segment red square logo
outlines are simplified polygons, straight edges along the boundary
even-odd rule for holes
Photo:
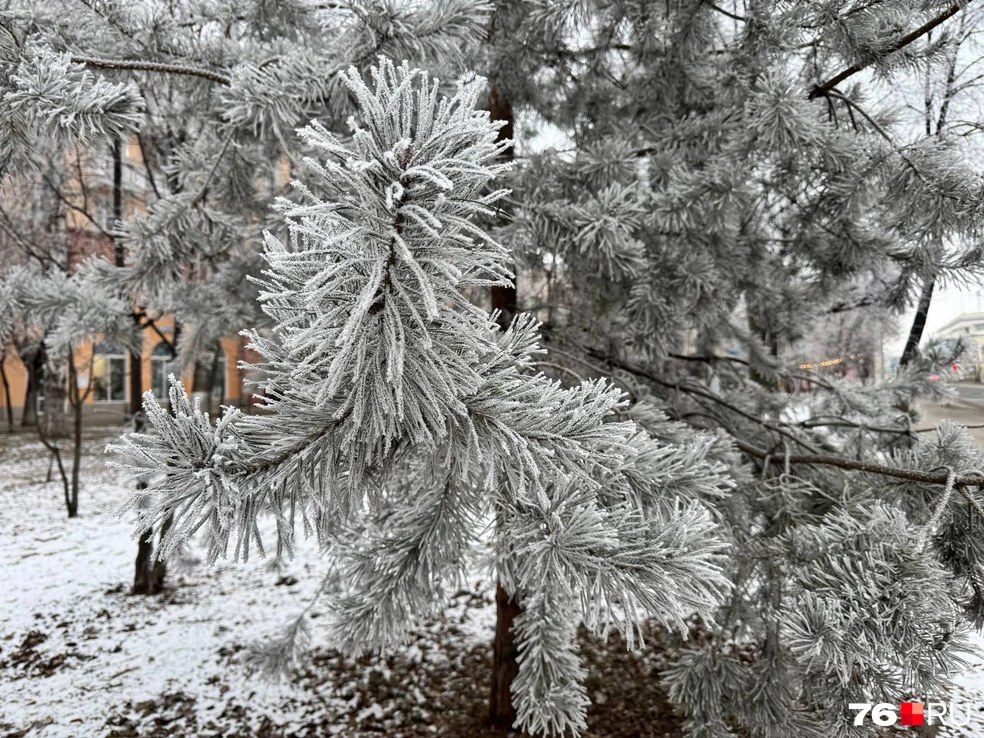
[[[924,708],[923,703],[915,703],[907,702],[901,704],[900,716],[901,718],[900,723],[904,726],[920,726],[924,725]]]

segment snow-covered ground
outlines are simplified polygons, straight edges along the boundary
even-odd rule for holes
[[[48,464],[42,446],[25,436],[0,441],[0,734],[4,738],[118,738],[167,736],[284,737],[323,736],[408,738],[430,734],[474,738],[487,735],[481,727],[494,616],[488,581],[477,580],[455,596],[444,617],[415,630],[411,645],[396,655],[347,659],[323,645],[293,682],[278,685],[246,677],[241,658],[245,645],[276,633],[310,602],[322,571],[316,546],[302,544],[295,559],[277,570],[259,558],[246,564],[220,562],[213,567],[190,564],[170,574],[171,586],[165,596],[148,598],[128,596],[136,547],[128,524],[114,516],[127,494],[125,482],[99,453],[109,436],[104,433],[87,437],[80,518],[66,519],[58,481],[43,482]],[[590,687],[606,728],[589,734],[611,736],[663,736],[657,716],[666,706],[656,689],[659,655],[627,655],[622,662],[602,653],[595,667],[606,671]],[[984,736],[984,666],[984,640],[975,638],[969,666],[951,695],[932,695],[933,700],[951,700],[975,707],[971,724],[949,736]],[[645,733],[635,732],[635,719],[648,726]],[[316,643],[318,610],[313,608]]]
[[[956,716],[960,723],[969,718],[968,724],[961,727],[953,727],[941,732],[941,735],[956,736],[963,738],[981,738],[984,734],[984,639],[978,634],[973,634],[971,638],[972,653],[968,654],[966,671],[956,678],[952,694],[941,696],[940,701],[948,701],[952,704],[957,703]],[[935,700],[937,696],[931,696]]]
[[[328,652],[302,685],[278,685],[247,677],[238,657],[244,645],[275,633],[307,605],[321,577],[317,547],[308,543],[285,568],[273,569],[263,560],[186,568],[171,577],[172,587],[163,597],[135,597],[128,594],[136,548],[129,526],[114,515],[127,494],[125,482],[98,454],[108,436],[88,437],[79,518],[68,521],[61,500],[59,482],[43,483],[47,462],[40,445],[22,437],[0,451],[0,657],[0,736],[87,738],[96,736],[291,735],[363,735],[399,735],[398,724],[411,719],[425,721],[429,696],[410,686],[398,705],[370,699],[384,691],[371,682],[389,680],[386,660],[350,662]],[[435,641],[449,629],[466,657],[470,647],[489,644],[495,617],[488,598],[473,592],[461,592],[443,622],[429,626]],[[449,658],[445,648],[428,644],[426,634],[401,659],[436,660]],[[420,708],[418,715],[406,715],[408,701]]]

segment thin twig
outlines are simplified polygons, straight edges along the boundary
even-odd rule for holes
[[[816,447],[792,433],[777,425],[737,406],[712,392],[701,387],[666,380],[642,367],[608,356],[596,355],[597,358],[608,363],[612,366],[644,378],[653,383],[668,388],[675,389],[694,396],[705,398],[735,413],[791,440],[795,443],[814,452],[819,452]]]
[[[531,366],[536,367],[542,367],[570,375],[579,383],[586,381],[582,376],[572,369],[552,362],[544,361],[531,362]]]
[[[913,482],[945,486],[948,481],[950,472],[927,472],[911,469],[904,469],[867,461],[850,459],[842,457],[818,454],[800,454],[789,456],[789,464],[797,465],[829,466],[848,470],[875,474]],[[972,472],[954,476],[954,485],[956,489],[984,485],[984,472]],[[769,455],[767,451],[734,437],[733,441],[737,448],[751,456],[764,459]]]
[[[183,65],[139,60],[117,59],[109,59],[79,56],[70,57],[72,62],[96,68],[123,71],[145,71],[159,73],[193,76],[215,82],[227,86],[231,86],[231,78],[227,75],[216,71],[203,68]]]
[[[46,173],[42,171],[40,173],[42,178],[51,190],[62,203],[71,210],[78,212],[82,215],[104,236],[110,239],[113,239],[113,234],[108,231],[95,219],[91,213],[71,202],[56,184],[52,182]]]
[[[221,161],[234,137],[234,133],[230,132],[223,144],[203,182],[200,189],[190,204],[194,206],[203,200],[207,192],[208,187],[218,168]]]
[[[854,109],[858,111],[884,140],[888,143],[899,156],[913,171],[919,179],[925,183],[926,181],[925,177],[921,171],[915,164],[895,142],[885,129],[869,114],[858,104],[835,90],[828,92],[829,96],[840,100],[846,104],[849,110]]]
[[[702,0],[702,3],[706,6],[723,15],[733,20],[741,22],[747,22],[746,18],[719,6],[709,0]]]

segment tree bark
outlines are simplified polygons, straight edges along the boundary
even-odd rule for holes
[[[158,558],[153,529],[147,529],[138,542],[138,549],[135,564],[135,569],[132,593],[139,595],[157,595],[163,590],[166,577],[166,562]],[[147,486],[143,483],[138,483],[137,490],[142,489]]]
[[[166,563],[158,559],[152,530],[146,530],[139,540],[135,564],[132,595],[156,595],[162,590],[166,574]],[[146,420],[142,407],[143,383],[142,355],[138,352],[129,350],[128,413],[132,432],[141,433],[145,430]],[[113,202],[114,230],[124,217],[123,184],[122,141],[117,138],[113,144]],[[114,264],[120,268],[125,267],[125,252],[121,240],[116,237],[114,245]],[[147,484],[139,480],[135,488],[138,492],[146,488]],[[135,310],[131,318],[139,326],[140,320]]]
[[[42,416],[38,417],[37,422],[44,425],[46,437],[56,439],[68,437],[65,407],[68,389],[65,374],[59,372],[51,371],[50,363],[45,373],[44,396],[44,412]],[[73,358],[69,358],[70,363]]]
[[[918,353],[918,349],[922,338],[935,286],[935,274],[924,281],[917,308],[900,361],[900,369],[908,366]]]
[[[78,513],[79,501],[80,478],[84,399],[78,385],[78,378],[74,362],[74,355],[70,354],[68,361],[69,389],[73,414],[73,438],[71,484],[71,494],[69,504],[69,518],[76,517]]]
[[[514,621],[524,610],[497,582],[496,589],[496,628],[493,645],[493,669],[490,693],[489,720],[493,726],[510,729],[517,716],[512,700],[511,685],[519,670],[518,651],[513,630]],[[491,301],[493,310],[498,312],[498,323],[504,331],[512,322],[518,310],[517,290],[514,282],[512,286],[495,286],[491,288]],[[512,139],[514,134],[514,113],[510,102],[493,83],[489,96],[490,118],[495,121],[504,121],[505,125],[498,132],[497,140]],[[513,149],[509,147],[501,156],[510,161],[514,157]]]
[[[155,544],[153,530],[147,529],[138,541],[138,548],[134,564],[134,576],[131,594],[152,596],[160,593],[164,587],[167,571],[166,562],[158,556],[158,548]],[[131,429],[133,433],[143,433],[146,429],[146,416],[142,407],[143,386],[142,381],[142,357],[132,350],[129,355],[130,359],[129,398],[129,410]],[[139,480],[134,488],[139,492],[147,488],[147,483]]]
[[[513,138],[514,132],[514,115],[511,105],[508,100],[504,99],[498,90],[494,86],[489,92],[489,104],[490,118],[494,121],[505,121],[505,125],[499,130],[497,138],[500,141]],[[491,291],[491,297],[492,309],[500,312],[499,322],[504,329],[510,325],[517,310],[517,292],[515,283],[511,286],[492,286]],[[504,159],[512,160],[514,155],[512,147],[502,154]]]
[[[3,351],[0,355],[0,382],[3,388],[8,433],[12,433],[14,428],[13,409],[9,383],[5,368],[5,361],[6,355]]]
[[[496,628],[493,646],[493,668],[489,707],[489,720],[492,725],[507,729],[512,728],[516,718],[516,712],[512,700],[511,685],[518,672],[518,650],[513,630],[514,621],[524,610],[505,590],[500,584],[496,585]]]
[[[21,427],[33,427],[37,425],[37,404],[40,386],[40,379],[44,364],[44,353],[43,346],[39,346],[19,352],[21,359],[27,370],[27,384],[21,421]]]

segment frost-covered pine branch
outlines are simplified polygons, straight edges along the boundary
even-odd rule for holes
[[[30,326],[44,336],[48,350],[53,355],[65,359],[82,344],[102,339],[121,341],[128,346],[139,346],[140,337],[129,314],[129,304],[92,277],[87,264],[71,276],[60,271],[44,272],[33,268],[15,267],[0,274],[0,339],[10,340],[17,325]]]
[[[0,11],[0,174],[23,164],[37,136],[56,139],[71,138],[89,146],[137,130],[142,113],[142,102],[132,84],[111,81],[87,71],[83,65],[73,62],[68,53],[59,53],[27,36],[16,13]]]
[[[290,551],[296,528],[312,530],[327,547],[348,589],[330,602],[330,640],[351,650],[398,644],[412,620],[434,610],[448,584],[458,580],[491,524],[498,578],[528,608],[519,629],[521,675],[514,685],[521,728],[552,736],[583,728],[586,705],[573,631],[580,620],[601,631],[614,624],[631,639],[638,619],[650,616],[676,628],[695,613],[707,615],[725,593],[721,544],[701,501],[729,489],[723,465],[706,457],[709,446],[661,444],[630,421],[615,420],[624,403],[620,391],[602,380],[567,388],[532,371],[538,324],[521,315],[507,331],[462,295],[462,288],[509,283],[508,252],[476,224],[476,216],[492,217],[504,193],[488,187],[504,170],[496,124],[474,106],[483,82],[472,83],[444,98],[435,79],[383,60],[366,81],[353,69],[343,77],[360,110],[347,144],[316,123],[301,132],[319,157],[310,161],[324,199],[301,185],[304,204],[283,203],[290,223],[286,242],[267,235],[260,300],[275,327],[271,335],[249,334],[264,359],[266,413],[245,416],[228,407],[215,425],[175,383],[168,412],[148,395],[144,404],[157,433],[129,436],[114,449],[136,461],[135,474],[154,467],[165,473],[146,490],[154,502],[137,523],[140,530],[170,521],[164,550],[202,530],[213,558],[230,552],[244,559],[261,542],[256,518],[270,511],[278,522],[278,549]],[[673,478],[682,463],[688,464],[693,482],[674,489]]]

